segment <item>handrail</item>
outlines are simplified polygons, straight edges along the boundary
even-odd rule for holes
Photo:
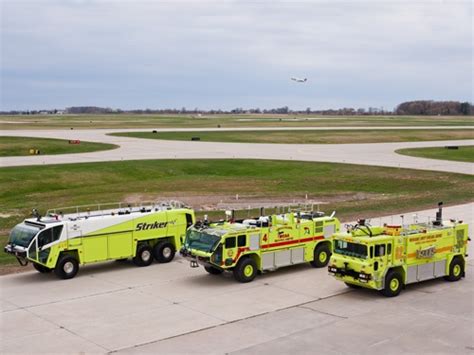
[[[64,207],[60,207],[47,210],[46,215],[54,215],[77,214],[86,213],[88,214],[96,212],[102,212],[117,209],[129,209],[149,207],[153,208],[160,207],[183,208],[187,207],[183,202],[174,200],[167,201],[144,201],[133,203],[118,202],[102,203],[84,205],[80,205]]]

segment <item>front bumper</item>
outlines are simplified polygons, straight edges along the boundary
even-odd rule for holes
[[[191,251],[183,248],[180,251],[180,255],[184,257],[185,259],[190,261],[191,268],[192,267],[198,267],[199,265],[206,266],[218,267],[210,262],[210,256],[206,256],[196,255]]]
[[[12,246],[11,244],[7,244],[4,248],[4,252],[10,254],[11,254],[17,257],[25,259],[27,258],[27,254],[26,249],[21,248],[21,249],[17,246]]]
[[[347,267],[343,268],[339,268],[335,266],[331,265],[328,268],[328,273],[333,276],[342,281],[364,287],[371,288],[376,288],[375,283],[371,275],[348,268]]]

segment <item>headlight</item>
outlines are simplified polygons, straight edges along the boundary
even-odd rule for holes
[[[337,268],[335,267],[328,267],[328,271],[332,273],[337,273]]]

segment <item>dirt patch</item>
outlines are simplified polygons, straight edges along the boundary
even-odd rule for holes
[[[0,213],[0,218],[4,218],[15,217],[21,215],[18,213],[9,213],[11,214],[5,213]]]
[[[217,194],[209,195],[203,195],[175,194],[163,194],[150,196],[149,194],[133,194],[129,195],[125,198],[125,202],[133,204],[140,203],[146,200],[153,201],[178,200],[198,211],[210,211],[214,210],[258,208],[263,207],[267,208],[288,206],[291,205],[322,205],[331,203],[352,201],[373,200],[379,200],[389,198],[385,194],[363,193],[350,193],[325,196],[301,195],[282,196],[274,197],[270,196],[248,195],[237,194],[235,195],[221,195]]]
[[[24,267],[18,264],[14,264],[10,265],[2,265],[0,268],[0,276],[6,275],[9,274],[20,273],[34,270],[33,266],[30,264]]]

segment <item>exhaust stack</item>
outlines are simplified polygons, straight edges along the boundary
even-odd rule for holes
[[[442,225],[442,210],[443,202],[439,202],[438,205],[438,212],[436,212],[436,219],[434,223],[432,224],[440,226]]]

